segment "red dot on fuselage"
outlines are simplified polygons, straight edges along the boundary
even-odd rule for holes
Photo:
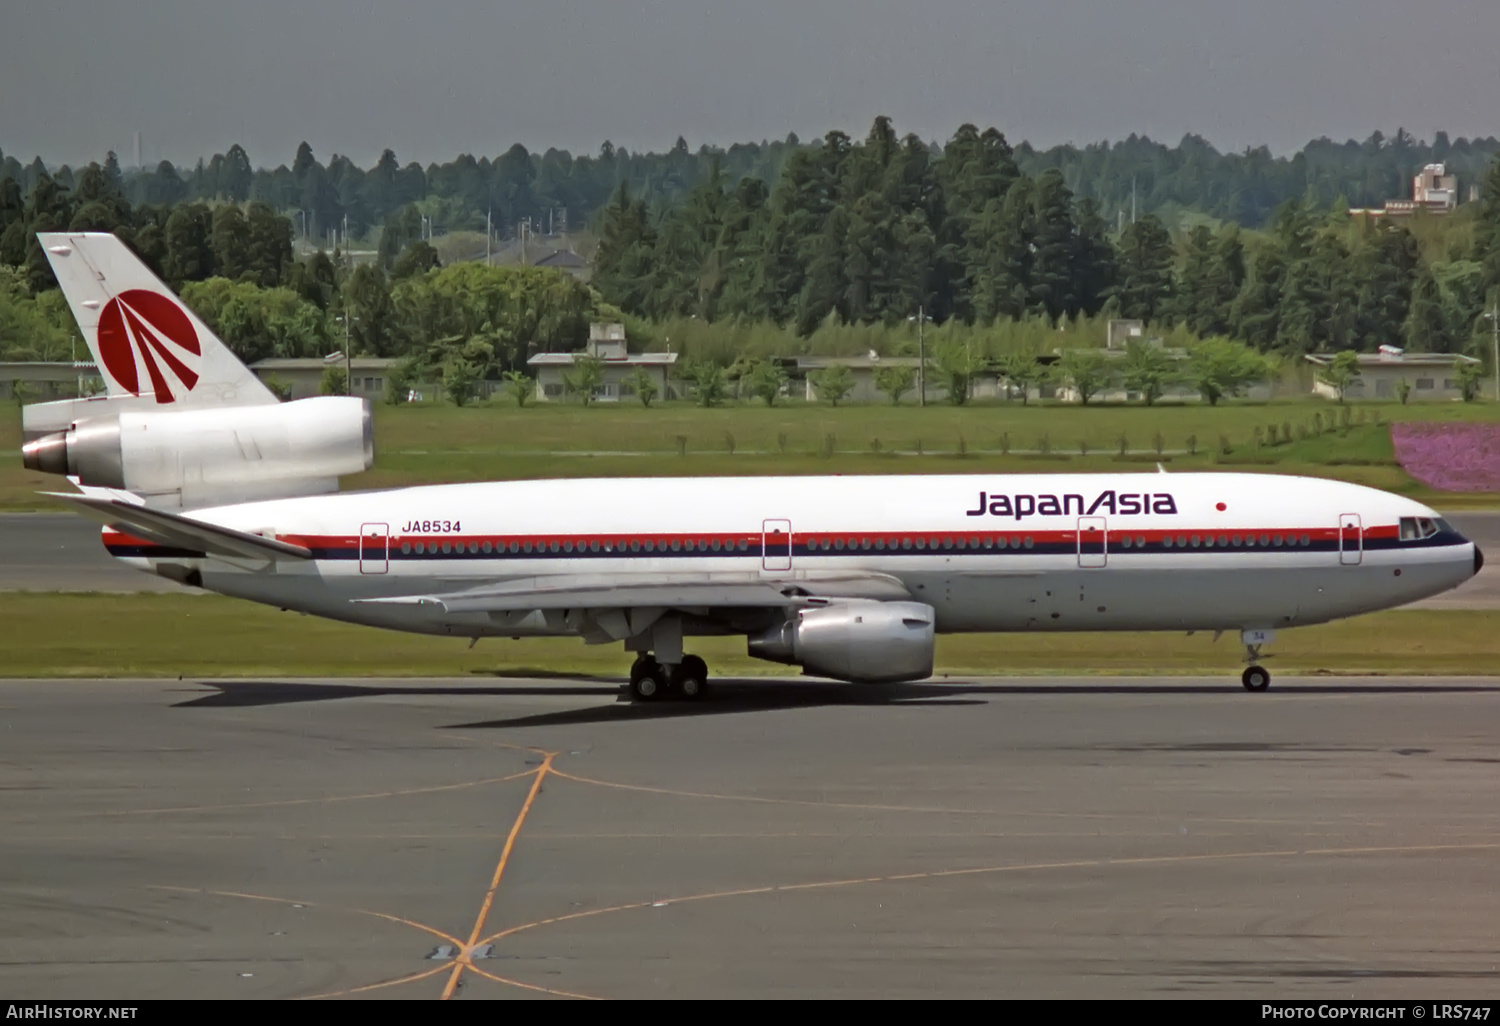
[[[1226,511],[1227,507],[1225,503],[1219,502],[1216,507],[1218,511],[1222,512]]]

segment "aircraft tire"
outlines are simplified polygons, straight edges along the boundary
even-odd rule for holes
[[[672,689],[680,699],[695,702],[703,696],[703,691],[708,690],[708,665],[696,655],[688,655],[672,674]]]
[[[667,673],[655,660],[646,659],[638,659],[631,669],[630,684],[630,694],[634,701],[654,701],[662,697],[667,689]]]
[[[706,663],[701,657],[689,655],[676,667],[673,677],[673,687],[682,699],[690,701],[700,699],[708,688],[708,669]]]
[[[1245,670],[1242,675],[1242,684],[1246,690],[1254,692],[1264,692],[1269,688],[1271,681],[1271,675],[1266,669],[1257,665],[1252,665]]]

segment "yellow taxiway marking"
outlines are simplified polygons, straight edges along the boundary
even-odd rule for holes
[[[441,996],[444,1001],[450,999],[455,992],[461,976],[466,968],[473,968],[472,953],[491,909],[516,841],[539,792],[543,781],[550,771],[556,753],[547,753],[535,773],[535,779],[522,807],[512,825],[467,943],[460,945],[451,974]]]
[[[943,879],[968,876],[1053,870],[1183,864],[1261,858],[1328,857],[1379,854],[1430,854],[1452,852],[1500,850],[1500,843],[1459,844],[1407,846],[1368,846],[1341,848],[1298,849],[1122,858],[1087,859],[951,869],[734,889],[676,897],[658,898],[603,908],[570,913],[511,927],[484,938],[478,943],[493,943],[516,934],[541,927],[613,913],[649,908],[667,908],[673,905],[721,899],[888,883]]]

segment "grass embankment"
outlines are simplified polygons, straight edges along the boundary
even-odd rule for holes
[[[1341,408],[1322,400],[1303,397],[1268,402],[1144,406],[990,402],[964,406],[862,405],[838,407],[797,402],[771,408],[743,402],[709,410],[677,402],[644,409],[634,402],[585,407],[551,402],[517,409],[509,400],[462,409],[439,405],[376,406],[377,467],[345,480],[344,488],[364,489],[426,483],[549,477],[576,477],[1107,471],[1125,468],[1151,470],[1159,458],[1173,470],[1231,469],[1331,477],[1390,490],[1448,509],[1500,505],[1500,496],[1439,494],[1417,484],[1395,462],[1386,425],[1395,420],[1496,420],[1500,409],[1495,403],[1433,404],[1359,403],[1350,406],[1355,423],[1340,429]],[[51,508],[35,494],[64,484],[57,478],[24,471],[15,455],[0,460],[0,509]],[[19,411],[12,405],[0,413],[0,452],[16,452],[20,446]],[[1264,441],[1275,429],[1277,445]]]
[[[618,679],[629,666],[619,646],[589,647],[573,639],[486,640],[470,651],[464,639],[431,638],[339,624],[215,596],[169,595],[122,596],[0,593],[0,677],[108,677],[461,676],[600,675]],[[1282,632],[1269,665],[1278,673],[1491,675],[1500,671],[1500,611],[1394,611],[1324,626]],[[1138,674],[1208,674],[1234,680],[1240,667],[1238,638],[1156,634],[1013,635],[943,636],[938,645],[938,673],[954,675]],[[719,676],[785,674],[788,668],[749,659],[738,639],[699,639],[691,643]]]

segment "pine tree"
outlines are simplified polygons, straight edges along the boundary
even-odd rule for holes
[[[979,235],[984,239],[982,259],[975,273],[975,291],[972,301],[977,319],[988,321],[998,317],[1023,318],[1027,313],[1032,278],[1034,222],[1031,213],[1034,182],[1024,177],[1013,184],[1003,200],[991,199],[981,219]]]
[[[1174,256],[1170,234],[1154,215],[1148,215],[1127,226],[1121,235],[1118,246],[1119,278],[1114,293],[1122,317],[1150,322],[1169,314],[1172,291],[1172,268]]]
[[[652,296],[654,259],[657,237],[650,224],[644,201],[632,199],[628,184],[622,180],[603,216],[593,282],[606,299],[628,311],[643,312]]]
[[[1238,336],[1263,351],[1272,347],[1279,335],[1282,292],[1287,276],[1286,254],[1280,242],[1273,238],[1262,242],[1253,255],[1249,273],[1239,294],[1234,300],[1230,316]]]
[[[1059,317],[1075,314],[1081,305],[1074,289],[1076,224],[1073,219],[1072,194],[1067,188],[1059,171],[1053,169],[1045,172],[1037,179],[1032,208],[1033,225],[1032,238],[1033,256],[1027,295],[1027,312],[1040,313],[1054,323]]]
[[[1001,202],[1020,176],[1011,148],[1003,135],[992,127],[982,133],[971,124],[964,124],[946,146],[937,169],[944,214],[937,233],[938,255],[934,272],[936,289],[943,295],[942,308],[969,322],[976,316],[975,298],[984,272],[986,245],[983,223],[989,204]]]
[[[1220,230],[1214,241],[1208,276],[1195,311],[1196,323],[1192,328],[1202,336],[1228,334],[1233,323],[1233,305],[1246,280],[1245,254],[1238,227],[1229,223]]]
[[[248,270],[249,254],[249,226],[239,207],[234,205],[224,205],[213,210],[212,220],[211,241],[217,273],[233,281]]]
[[[1420,352],[1446,352],[1451,350],[1452,345],[1439,286],[1430,266],[1422,266],[1412,290],[1409,312],[1404,328],[1407,345],[1410,349]]]
[[[1420,262],[1419,246],[1413,235],[1404,226],[1384,224],[1371,228],[1354,258],[1351,269],[1355,292],[1356,316],[1355,333],[1359,348],[1372,350],[1383,344],[1397,344],[1401,342],[1406,321],[1410,313],[1413,288]]]
[[[1204,318],[1199,311],[1206,305],[1211,305],[1214,239],[1208,227],[1200,225],[1193,228],[1183,240],[1181,262],[1170,307],[1172,319],[1187,326],[1195,332],[1201,333],[1199,325]]]
[[[166,257],[164,267],[168,281],[178,288],[185,282],[205,280],[216,273],[215,260],[211,239],[212,216],[208,206],[201,204],[181,204],[174,208],[166,224]]]
[[[37,232],[65,231],[73,217],[73,203],[68,191],[60,180],[43,173],[37,180],[28,197],[23,212],[24,227],[25,266],[28,285],[35,294],[57,286],[49,263],[37,237]]]
[[[1489,288],[1500,286],[1500,157],[1492,162],[1484,181],[1480,206],[1474,228],[1474,258],[1480,262],[1483,268],[1485,286]]]
[[[1079,311],[1090,316],[1099,313],[1116,281],[1118,272],[1117,258],[1114,247],[1108,236],[1108,226],[1101,216],[1094,199],[1086,198],[1077,202],[1075,209],[1076,234],[1073,258],[1073,291]]]

